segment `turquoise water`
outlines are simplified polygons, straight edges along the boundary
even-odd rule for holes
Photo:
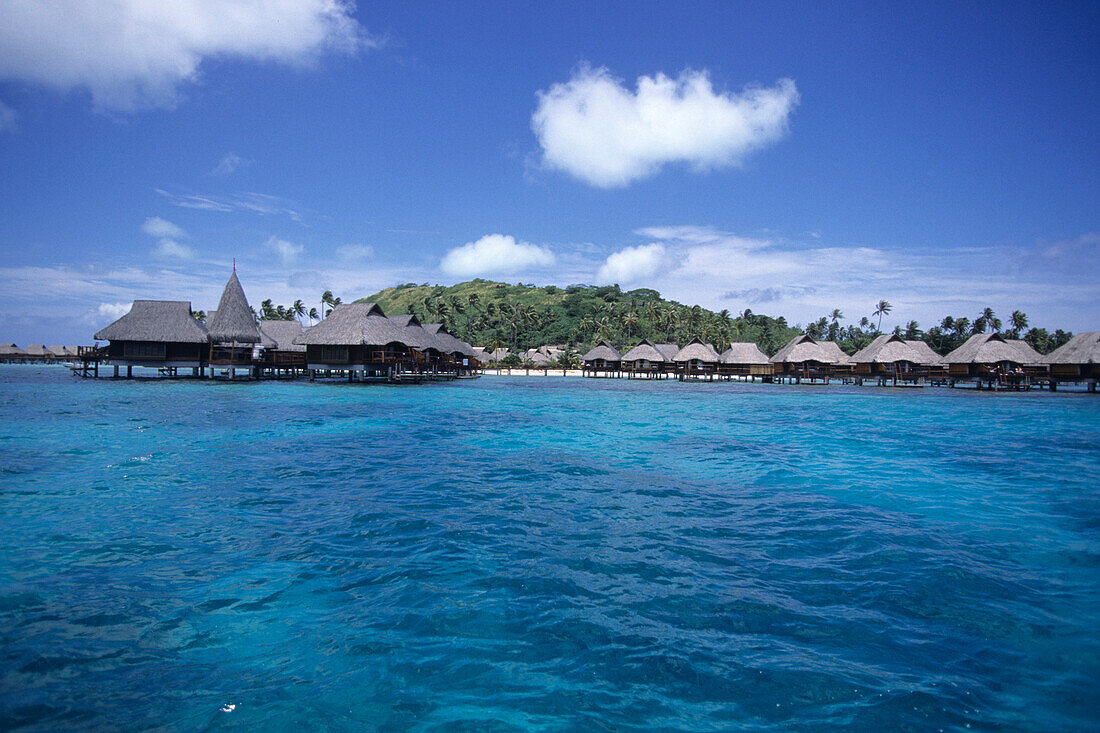
[[[59,368],[0,367],[0,729],[529,730],[1090,730],[1100,713],[1100,398],[1081,394],[997,394],[934,390],[501,378],[416,387],[293,383],[229,384],[74,380]]]

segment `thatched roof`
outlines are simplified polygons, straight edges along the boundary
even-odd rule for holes
[[[1000,362],[1008,362],[1020,364],[1028,364],[1037,363],[1040,358],[1037,354],[1027,352],[1015,344],[1008,341],[999,333],[974,334],[963,344],[943,358],[943,363],[954,364],[970,364],[974,363],[989,364]]]
[[[6,343],[0,344],[0,356],[9,356],[24,355],[22,349],[18,348],[16,344],[8,342],[10,343]]]
[[[627,362],[633,362],[643,360],[655,363],[663,363],[671,360],[660,352],[656,346],[647,340],[643,341],[622,355],[622,361]]]
[[[24,350],[24,354],[28,356],[39,356],[44,357],[48,355],[46,346],[43,344],[29,344]]]
[[[218,308],[207,321],[210,340],[215,343],[259,343],[262,339],[258,326],[236,274],[235,270],[226,285],[220,300]]]
[[[260,322],[259,327],[262,339],[261,344],[265,349],[293,352],[305,352],[305,346],[294,343],[295,339],[302,334],[304,329],[298,320],[265,320]]]
[[[854,354],[851,358],[851,362],[869,364],[873,363],[888,364],[899,362],[907,362],[919,364],[924,357],[906,341],[900,336],[892,333],[879,335],[868,345]]]
[[[927,366],[938,365],[943,363],[942,356],[935,352],[927,342],[920,340],[907,340],[906,342],[918,355],[921,359],[916,363]]]
[[[387,317],[395,326],[402,330],[404,335],[401,343],[422,351],[430,348],[439,351],[445,351],[441,343],[430,333],[424,329],[415,315],[407,314],[402,314]]]
[[[1100,363],[1100,332],[1087,332],[1077,334],[1065,344],[1044,357],[1040,357],[1044,363],[1051,364],[1058,364],[1079,365]]]
[[[439,323],[423,324],[422,328],[433,337],[437,345],[436,349],[444,353],[459,354],[483,361],[487,361],[487,355],[465,342],[457,338]]]
[[[116,321],[94,335],[94,339],[114,341],[138,341],[184,343],[206,343],[208,339],[208,332],[205,326],[197,321],[192,315],[190,302],[183,301],[135,300],[129,312]]]
[[[583,355],[582,360],[588,362],[598,360],[603,360],[609,362],[616,362],[621,360],[621,353],[605,341],[601,341],[601,343]]]
[[[77,352],[76,347],[72,347],[63,345],[52,345],[48,347],[48,352],[57,357],[77,356]]]
[[[349,303],[338,305],[332,309],[324,320],[303,332],[295,341],[299,344],[310,345],[330,345],[353,346],[363,345],[382,346],[392,343],[405,343],[407,338],[405,330],[386,317],[380,307],[373,303]]]
[[[667,343],[655,344],[655,348],[663,355],[666,361],[673,361],[681,348],[677,344]]]
[[[848,359],[834,342],[818,342],[806,334],[801,334],[793,338],[769,360],[773,363],[796,363],[815,362],[828,364],[847,363]],[[835,349],[825,345],[831,343]]]
[[[720,359],[719,355],[713,345],[704,343],[696,338],[690,341],[686,346],[677,353],[673,360],[677,362],[687,362],[692,360],[696,360],[706,363],[718,363]]]
[[[762,352],[757,344],[752,342],[735,342],[730,344],[730,348],[721,354],[719,358],[721,363],[725,364],[752,365],[763,365],[769,363],[768,357]]]
[[[550,357],[540,351],[536,350],[529,356],[525,357],[533,363],[539,366],[544,366],[550,364],[552,360]]]
[[[1016,347],[1024,356],[1026,360],[1022,363],[1029,364],[1038,364],[1043,363],[1043,356],[1024,340],[1016,339],[1006,339],[1006,342]]]

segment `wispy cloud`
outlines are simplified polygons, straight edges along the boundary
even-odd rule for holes
[[[246,212],[264,216],[284,215],[296,222],[302,221],[303,215],[287,200],[276,196],[253,192],[243,192],[228,196],[219,196],[196,194],[176,194],[159,188],[153,190],[173,205],[183,208],[221,212]]]
[[[14,131],[17,127],[15,111],[0,101],[0,133]]]
[[[242,158],[233,152],[228,152],[211,171],[211,175],[221,177],[229,176],[242,167],[249,165],[251,161]]]
[[[274,236],[272,236],[264,243],[264,247],[275,253],[278,257],[281,264],[287,266],[294,264],[305,249],[301,246]]]
[[[159,217],[147,217],[142,226],[142,231],[146,234],[156,237],[166,237],[178,239],[186,236],[184,230],[175,224]]]
[[[737,165],[748,152],[776,141],[786,132],[790,115],[800,99],[794,81],[782,78],[774,87],[747,87],[740,93],[715,91],[706,71],[684,70],[677,79],[660,74],[640,77],[633,92],[605,68],[580,67],[569,80],[538,93],[538,104],[530,122],[542,149],[542,164],[568,173],[592,185],[604,188],[623,186],[654,175],[666,164],[684,162],[699,170]]]
[[[346,245],[337,248],[336,253],[338,259],[347,262],[353,262],[365,260],[372,258],[374,254],[373,248],[368,245]]]
[[[555,256],[549,248],[517,240],[513,236],[498,234],[491,234],[448,251],[441,261],[440,268],[446,274],[459,277],[467,277],[498,274],[510,274],[549,267],[555,263]]]
[[[337,0],[238,0],[232,3],[191,0],[111,3],[109,8],[82,0],[54,0],[50,2],[5,2],[4,22],[0,24],[0,78],[47,86],[63,91],[87,89],[97,110],[127,111],[146,106],[174,107],[181,84],[198,81],[200,67],[207,58],[228,58],[302,66],[313,64],[325,53],[352,54],[378,44],[352,16],[353,5]]]

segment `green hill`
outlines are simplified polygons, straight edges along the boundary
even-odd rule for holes
[[[716,313],[696,305],[691,306],[663,299],[655,289],[622,290],[617,286],[572,285],[565,288],[503,283],[479,279],[450,286],[405,284],[385,289],[357,302],[377,302],[387,314],[413,313],[423,322],[443,322],[459,337],[475,345],[493,348],[504,346],[514,351],[549,344],[570,344],[580,351],[604,339],[626,348],[645,338],[655,342],[674,342],[683,344],[695,336],[714,344],[721,352],[732,341],[754,341],[770,355],[800,331],[789,326],[782,317],[775,319],[747,311],[734,317],[727,311]]]

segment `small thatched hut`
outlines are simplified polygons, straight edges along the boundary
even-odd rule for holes
[[[444,366],[452,366],[462,373],[466,373],[477,368],[485,357],[476,349],[466,342],[459,339],[447,330],[441,323],[423,324],[423,329],[434,338],[440,353],[444,358]]]
[[[1040,357],[1043,363],[1049,365],[1052,388],[1056,388],[1058,381],[1067,382],[1088,381],[1089,391],[1096,391],[1096,384],[1100,377],[1100,332],[1086,332],[1075,335],[1065,344],[1044,357]]]
[[[621,368],[627,374],[628,378],[659,378],[667,376],[675,371],[674,350],[671,357],[661,351],[659,347],[648,340],[644,340],[621,356]],[[673,349],[679,349],[673,345]]]
[[[22,361],[25,355],[23,351],[16,344],[9,342],[0,344],[0,361],[7,362],[15,362]]]
[[[982,382],[1007,386],[1029,385],[1032,378],[1042,376],[1047,366],[1041,362],[1042,357],[1029,346],[1025,350],[998,333],[974,334],[963,344],[942,359],[948,366],[948,373],[953,382],[960,379],[973,380],[980,387]]]
[[[298,320],[262,320],[259,325],[261,340],[260,345],[263,351],[262,360],[264,368],[283,369],[300,369],[305,367],[306,347],[294,341],[305,331]]]
[[[719,356],[719,373],[724,376],[733,377],[737,376],[754,378],[758,376],[763,377],[772,375],[773,369],[768,357],[762,352],[757,344],[752,342],[733,342],[728,349]]]
[[[717,371],[720,357],[713,345],[703,342],[697,338],[693,338],[688,344],[678,351],[673,360],[677,365],[677,370],[681,377],[712,377]]]
[[[880,380],[891,379],[895,381],[915,381],[924,376],[921,364],[927,357],[900,336],[896,334],[883,334],[878,336],[868,345],[854,354],[851,358],[856,367],[856,373],[859,378],[872,377]]]
[[[94,339],[109,341],[106,356],[114,366],[126,366],[130,375],[133,366],[145,366],[163,368],[191,368],[196,371],[204,366],[209,342],[207,329],[193,317],[190,302],[183,301],[135,300],[128,313],[95,334]]]
[[[834,342],[819,342],[807,335],[802,334],[793,338],[769,360],[774,366],[776,375],[791,378],[799,382],[803,379],[813,380],[820,379],[827,381],[839,371],[848,371],[852,367],[849,359]]]
[[[606,341],[601,341],[598,345],[583,355],[582,360],[584,364],[582,375],[587,376],[620,376],[621,370],[622,354]]]
[[[373,376],[392,376],[394,372],[412,364],[408,343],[410,338],[405,329],[389,319],[378,305],[373,303],[350,303],[338,305],[329,312],[325,319],[305,331],[296,339],[296,343],[307,346],[307,369],[348,372],[349,380],[354,372]]]
[[[253,348],[263,340],[254,316],[234,269],[223,291],[218,308],[207,321],[210,344],[209,364],[221,366],[250,366],[253,361]]]

